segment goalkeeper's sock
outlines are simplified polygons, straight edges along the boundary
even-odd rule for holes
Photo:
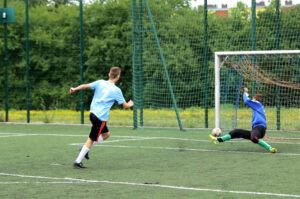
[[[223,142],[231,139],[231,135],[229,134],[227,134],[219,138],[217,138],[219,142]]]
[[[76,160],[74,161],[77,163],[81,163],[82,159],[83,159],[90,149],[88,148],[84,145],[81,150]]]
[[[270,151],[272,148],[270,145],[263,140],[261,139],[259,139],[258,144],[264,148]]]

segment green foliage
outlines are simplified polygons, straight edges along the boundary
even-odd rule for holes
[[[32,109],[48,110],[52,107],[80,109],[79,94],[71,95],[67,92],[71,86],[76,86],[80,83],[79,44],[79,9],[78,2],[67,0],[29,0],[30,6],[29,14],[30,68],[30,101]],[[177,93],[176,98],[181,108],[203,105],[204,81],[203,51],[204,45],[203,37],[204,31],[202,6],[197,9],[191,8],[189,0],[148,0],[171,78],[171,82],[176,82],[178,86],[174,88]],[[126,99],[132,98],[132,21],[131,0],[98,0],[88,5],[84,5],[84,26],[84,82],[88,83],[100,79],[106,79],[110,66],[119,66],[122,70],[122,75],[118,85],[123,91]],[[251,50],[251,20],[249,8],[244,4],[239,2],[229,15],[224,18],[212,13],[208,15],[208,26],[209,88],[213,88],[213,52],[223,50]],[[8,25],[8,52],[9,67],[8,71],[9,83],[9,106],[15,109],[26,109],[25,58],[25,1],[8,1],[8,7],[14,7],[16,11],[16,22]],[[300,29],[299,22],[300,5],[292,9],[281,11],[281,49],[300,49]],[[257,14],[257,49],[269,50],[275,48],[275,19],[274,2],[266,10]],[[161,65],[156,65],[149,80],[160,79],[162,85],[158,85],[153,81],[145,85],[145,92],[149,92],[147,100],[152,101],[157,98],[157,94],[168,93],[168,88],[165,82]],[[145,47],[147,38],[150,42],[144,52],[145,67],[147,67],[147,62],[160,63],[157,49],[152,33],[144,33]],[[3,34],[0,34],[0,66],[0,108],[4,109],[4,99]],[[93,93],[85,91],[85,107],[87,110]],[[151,28],[150,23],[144,20],[144,29],[148,30]],[[198,76],[191,80],[189,70]],[[170,96],[162,96],[164,102],[169,101]],[[193,101],[188,97],[193,94],[198,99]],[[147,13],[143,12],[144,17],[148,20]],[[3,26],[0,26],[0,32],[3,32]],[[214,100],[210,100],[211,106]]]
[[[250,15],[250,13],[249,9],[247,5],[241,2],[237,2],[237,4],[236,8],[232,8],[231,11],[231,17],[235,19],[249,19]]]

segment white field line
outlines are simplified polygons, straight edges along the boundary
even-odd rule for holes
[[[153,137],[151,138],[160,139],[173,140],[186,141],[203,142],[211,142],[211,140],[207,140],[193,139],[183,138],[167,137]],[[300,142],[296,143],[297,142],[288,142],[272,141],[266,141],[269,143],[286,144],[300,144]],[[237,139],[233,139],[229,141],[226,142],[237,142],[235,141],[251,142],[251,141],[240,138],[235,138]]]
[[[170,189],[184,190],[199,191],[215,192],[224,193],[244,194],[253,195],[259,195],[274,196],[283,197],[300,198],[300,195],[290,194],[275,193],[261,192],[244,191],[226,190],[219,189],[199,188],[192,187],[176,186],[169,185],[153,184],[138,183],[130,182],[110,181],[106,180],[91,180],[72,178],[66,177],[60,178],[62,177],[55,177],[35,176],[24,175],[14,174],[4,173],[0,173],[0,175],[5,176],[10,176],[24,178],[42,179],[55,180],[59,180],[70,181],[73,183],[79,182],[90,183],[102,183],[111,184],[126,185],[137,186],[152,187]]]
[[[39,133],[31,134],[13,133],[0,132],[0,135],[2,135],[4,136],[0,136],[0,138],[12,137],[21,136],[49,136],[68,137],[87,137],[88,135],[89,134],[83,135],[65,134],[37,134]],[[152,137],[134,136],[110,136],[112,137],[119,138],[123,138],[142,139],[140,140],[146,139],[157,139],[174,140],[183,141],[202,142],[211,142],[208,138],[207,140],[195,139],[181,138],[171,137]],[[285,144],[300,145],[300,142],[288,142],[272,141],[268,141],[268,143]],[[250,142],[247,140],[238,139],[234,139],[230,141],[227,142],[233,142],[237,141]],[[130,141],[129,139],[126,141]],[[107,142],[109,141],[104,141]]]
[[[15,137],[30,136],[32,135],[22,134],[18,134],[14,135],[6,135],[0,136],[0,138],[4,138]]]
[[[60,181],[62,182],[56,181],[52,181],[46,182],[48,181],[42,182],[25,182],[27,181],[23,182],[1,182],[0,180],[0,186],[1,184],[4,185],[19,184],[66,184],[81,183],[87,183],[85,182],[81,182],[65,181]]]
[[[285,142],[275,141],[271,141],[267,140],[269,141],[265,141],[269,143],[283,144],[289,144],[296,145],[300,145],[300,142]]]
[[[150,138],[146,138],[140,137],[142,138],[130,139],[125,139],[117,140],[105,141],[105,143],[113,143],[117,142],[130,141],[146,140],[151,140],[156,139],[158,138],[154,138],[148,137]]]
[[[214,152],[229,153],[227,152],[233,153],[252,154],[272,155],[289,156],[300,156],[300,154],[296,153],[278,153],[262,152],[251,152],[239,151],[221,150],[202,149],[200,148],[191,148],[173,147],[159,147],[141,146],[133,146],[119,145],[115,145],[97,144],[99,145],[94,145],[94,147],[106,147],[119,148],[138,149],[152,149],[165,150],[188,151],[207,152]],[[72,143],[68,145],[77,146],[81,146],[85,143]]]
[[[0,138],[10,137],[23,136],[54,136],[75,137],[88,137],[85,135],[77,135],[59,134],[18,134],[14,133],[10,135],[7,134],[9,133],[0,133],[1,134],[5,135],[4,136],[0,136]],[[121,137],[128,138],[132,138],[130,139],[125,139],[117,140],[105,141],[105,143],[110,143],[126,141],[130,141],[145,140],[151,140],[160,138],[158,137],[148,137],[130,136],[116,136],[114,137],[123,138]]]
[[[37,134],[39,133],[32,134],[16,133],[2,133],[4,132],[0,133],[0,135],[4,135],[5,136],[0,136],[0,137],[4,137],[8,136],[6,137],[12,136],[10,137],[17,136],[56,136],[60,137],[58,136],[63,137],[86,137],[89,135],[81,135],[65,134]]]

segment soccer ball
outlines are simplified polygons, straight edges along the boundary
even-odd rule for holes
[[[212,130],[212,134],[214,137],[218,137],[221,136],[221,132],[222,133],[220,128],[215,128]]]

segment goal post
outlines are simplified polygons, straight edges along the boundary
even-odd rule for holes
[[[297,124],[300,108],[300,50],[273,50],[269,51],[237,51],[215,52],[215,127],[226,129],[239,128],[246,128],[251,127],[251,111],[247,110],[241,98],[244,87],[248,87],[251,99],[255,93],[259,93],[263,95],[263,103],[265,107],[268,127],[268,129],[281,130],[300,130],[300,125]]]

